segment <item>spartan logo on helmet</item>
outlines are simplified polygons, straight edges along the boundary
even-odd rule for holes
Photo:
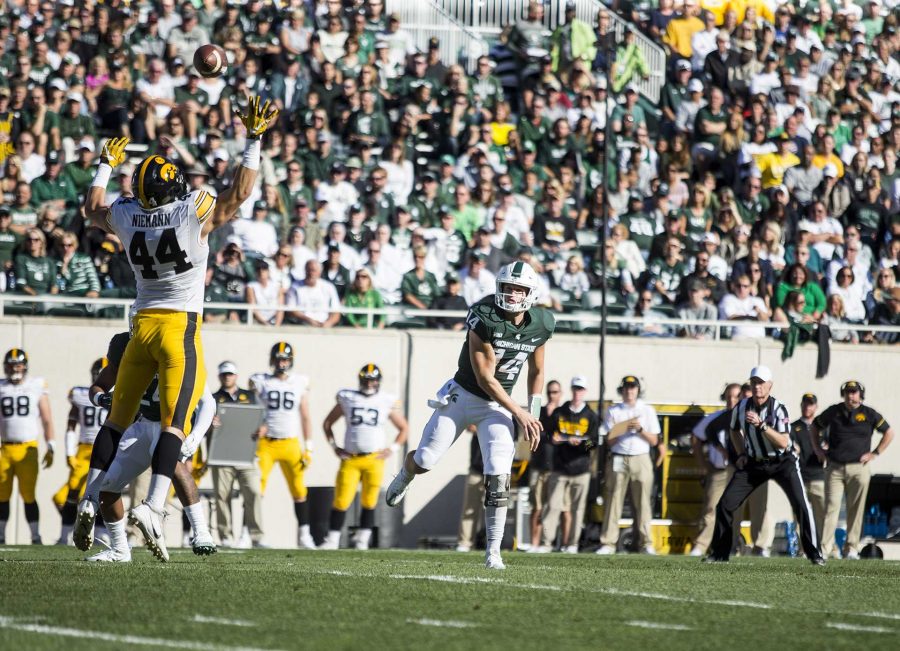
[[[141,207],[147,210],[153,210],[188,195],[189,189],[183,174],[175,164],[160,155],[153,155],[148,157],[135,169],[132,179],[132,186]]]
[[[293,367],[294,359],[294,353],[293,348],[288,342],[280,341],[273,346],[270,352],[270,366],[274,368],[277,373],[285,373]]]
[[[12,348],[5,354],[3,363],[5,376],[11,381],[16,382],[22,381],[28,369],[28,357],[25,351],[19,348]]]
[[[374,395],[379,391],[382,378],[382,374],[379,368],[374,364],[369,363],[360,370],[358,375],[359,381],[360,392],[366,395]]]
[[[496,277],[496,283],[495,302],[498,307],[508,312],[517,313],[526,311],[532,307],[536,301],[537,297],[538,278],[536,273],[530,265],[522,261],[516,261],[501,268]],[[525,288],[525,294],[522,298],[518,293],[514,293],[514,288]]]

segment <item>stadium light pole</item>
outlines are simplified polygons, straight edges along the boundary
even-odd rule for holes
[[[608,163],[610,152],[611,128],[611,117],[608,107],[608,99],[614,91],[608,73],[612,60],[615,55],[614,44],[607,42],[606,47],[607,87],[607,97],[604,101],[602,109],[605,115],[604,130],[604,146],[600,181],[603,186],[601,215],[602,221],[600,228],[600,250],[602,289],[600,308],[599,378],[599,394],[598,413],[602,414],[606,391],[605,377],[607,323],[608,312],[607,307],[607,262],[605,252],[609,219],[609,184],[606,178],[609,167]]]

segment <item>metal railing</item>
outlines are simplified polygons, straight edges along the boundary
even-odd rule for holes
[[[624,333],[641,336],[640,328],[655,325],[665,326],[673,330],[690,326],[713,328],[713,340],[723,339],[723,334],[733,328],[748,327],[761,328],[768,332],[774,330],[786,330],[789,324],[777,322],[734,321],[666,318],[646,320],[639,317],[616,315],[608,315],[607,324],[632,327],[637,331]],[[47,295],[35,296],[0,293],[0,317],[9,316],[6,312],[8,305],[41,304],[48,306],[82,306],[92,314],[98,307],[121,307],[123,313],[121,317],[128,325],[128,312],[133,299],[109,298],[94,298]],[[424,310],[403,306],[388,306],[380,308],[350,307],[341,305],[335,311],[342,315],[366,315],[368,328],[374,328],[376,318],[384,318],[387,325],[431,318],[464,318],[468,312],[459,310]],[[244,315],[244,326],[262,325],[253,321],[253,312],[279,311],[284,312],[297,312],[296,306],[219,302],[204,303],[204,310],[213,310],[235,312]],[[553,312],[556,322],[575,324],[576,328],[573,332],[577,334],[587,329],[587,334],[596,334],[601,324],[601,317],[598,310],[577,310],[573,312]],[[900,333],[900,326],[892,326],[857,324],[841,324],[838,328],[862,333],[867,332]],[[30,316],[15,313],[14,316]],[[282,327],[294,327],[291,323]]]
[[[489,45],[483,37],[465,26],[432,0],[387,0],[386,8],[389,13],[399,13],[401,26],[412,34],[417,48],[421,51],[427,51],[430,38],[438,36],[440,43],[439,48],[442,61],[448,64],[458,63],[464,66],[469,74],[473,73],[476,67],[477,58],[489,52]]]
[[[598,12],[604,8],[610,17],[610,25],[615,34],[617,42],[621,42],[626,29],[632,29],[636,35],[636,41],[651,71],[647,79],[635,79],[634,83],[642,94],[653,103],[658,103],[665,80],[666,56],[664,48],[616,13],[599,0],[576,0],[576,17],[596,29]],[[447,15],[452,16],[472,32],[491,39],[497,38],[505,27],[527,16],[528,0],[435,0]],[[545,5],[544,24],[549,32],[565,22],[565,1],[558,0]],[[408,3],[416,6],[418,0],[395,0],[390,4],[397,6]]]

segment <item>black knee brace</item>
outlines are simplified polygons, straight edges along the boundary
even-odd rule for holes
[[[510,474],[502,474],[500,475],[485,475],[485,506],[502,507],[508,507],[510,482]]]

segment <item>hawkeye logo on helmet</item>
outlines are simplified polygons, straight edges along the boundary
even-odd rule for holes
[[[170,163],[166,163],[160,170],[160,176],[162,179],[167,181],[174,180],[177,174],[177,170],[176,166]]]

